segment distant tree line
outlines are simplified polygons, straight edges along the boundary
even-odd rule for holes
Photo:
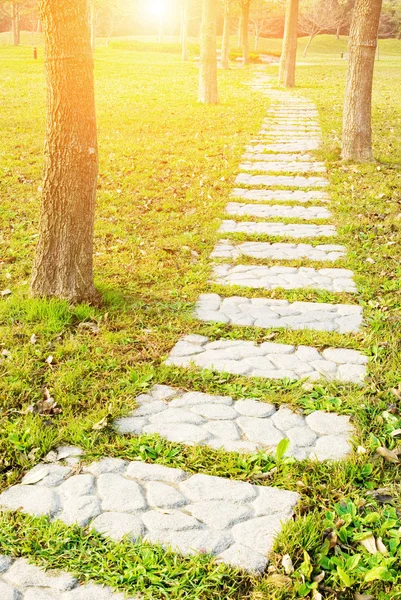
[[[220,0],[217,6],[217,34],[221,36],[225,32],[227,36],[238,35],[238,46],[247,41],[248,32],[254,36],[254,45],[250,50],[258,50],[258,40],[263,37],[282,37],[284,32],[286,0]],[[95,36],[109,38],[113,36],[136,35],[149,35],[160,33],[156,21],[145,17],[148,0],[90,0],[90,17],[92,40],[93,46]],[[318,34],[329,33],[339,35],[349,35],[352,12],[356,0],[300,0],[299,6],[298,35],[308,35],[311,42]],[[10,42],[16,45],[20,44],[20,31],[41,32],[41,24],[38,11],[38,0],[0,0],[0,32],[10,32]],[[169,7],[164,16],[163,31],[167,34],[183,34],[182,22],[184,17],[187,24],[187,35],[195,37],[200,36],[201,16],[201,0],[165,0]],[[401,0],[384,0],[379,30],[379,38],[401,38]]]

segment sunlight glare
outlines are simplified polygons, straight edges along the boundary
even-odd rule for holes
[[[151,14],[155,16],[160,16],[164,14],[165,8],[165,0],[151,0],[149,8]]]

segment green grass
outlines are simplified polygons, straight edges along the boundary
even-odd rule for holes
[[[255,69],[234,68],[219,74],[221,105],[207,109],[197,103],[197,67],[180,63],[179,56],[101,48],[95,54],[100,158],[95,250],[96,282],[104,297],[104,307],[72,306],[65,302],[29,299],[28,287],[38,221],[44,128],[44,81],[42,60],[32,61],[30,47],[0,49],[0,77],[8,84],[0,88],[3,128],[0,138],[0,290],[10,288],[13,294],[0,300],[0,350],[10,354],[0,356],[0,488],[17,482],[25,470],[37,463],[48,450],[61,442],[77,444],[88,452],[88,460],[104,455],[136,458],[205,473],[297,490],[302,496],[296,520],[288,524],[275,547],[269,574],[258,581],[214,564],[208,557],[182,559],[157,549],[105,542],[92,533],[19,515],[2,515],[0,523],[0,551],[30,556],[39,564],[49,567],[59,566],[130,592],[143,591],[146,598],[234,598],[256,600],[299,598],[304,590],[300,586],[321,571],[322,537],[327,513],[335,513],[337,504],[346,499],[363,511],[369,490],[388,486],[399,503],[399,468],[374,454],[378,445],[397,446],[390,433],[401,425],[397,397],[392,391],[401,384],[399,327],[400,321],[400,288],[401,198],[400,194],[401,116],[398,41],[381,41],[393,55],[376,63],[374,106],[374,138],[377,163],[363,166],[342,165],[338,156],[346,63],[337,59],[337,41],[324,35],[312,43],[310,58],[298,70],[298,93],[311,97],[319,108],[325,143],[317,155],[328,164],[335,224],[339,231],[338,241],[350,249],[343,266],[354,270],[368,326],[357,336],[303,331],[266,330],[199,323],[191,315],[198,294],[214,290],[228,296],[235,288],[210,286],[210,253],[218,237],[217,233],[245,145],[257,134],[268,106],[267,99],[248,88]],[[101,418],[122,416],[135,406],[135,396],[155,383],[292,405],[310,411],[319,408],[352,415],[356,427],[355,446],[364,446],[366,454],[355,453],[340,465],[276,460],[264,453],[248,457],[202,448],[185,447],[149,436],[127,439],[108,429],[99,432],[91,429]],[[181,335],[191,332],[220,337],[363,349],[371,358],[368,384],[360,389],[347,385],[321,384],[306,392],[298,382],[253,380],[205,371],[168,368],[161,363]],[[328,583],[325,598],[352,598],[355,591],[374,594],[381,600],[401,594],[401,574],[397,566],[393,582],[363,582],[364,573],[352,578],[352,593],[332,563],[325,565]],[[270,297],[324,301],[356,301],[349,296],[322,292],[276,290]],[[41,398],[46,386],[63,411],[58,417],[27,415],[26,408]],[[282,580],[281,556],[290,553],[296,570],[289,580]],[[363,529],[359,512],[347,526],[350,536]],[[96,322],[101,331],[95,334],[78,326],[87,321]],[[353,539],[346,544],[347,556],[362,553]],[[387,517],[379,507],[377,532]],[[249,295],[264,295],[262,290],[252,290]],[[368,502],[368,510],[375,514],[377,508]],[[330,68],[321,61],[324,54],[330,62]],[[276,78],[276,66],[266,70]],[[303,550],[310,556],[312,574]]]

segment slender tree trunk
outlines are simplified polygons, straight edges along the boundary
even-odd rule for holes
[[[202,12],[201,35],[200,66],[199,89],[199,101],[205,104],[218,104],[217,72],[216,41],[217,0],[203,0]]]
[[[255,38],[254,47],[254,51],[257,52],[258,48],[259,35],[259,31],[257,27],[255,27]]]
[[[241,48],[242,46],[242,16],[240,16],[238,22],[238,31],[237,36],[238,44],[238,48]]]
[[[12,23],[13,41],[13,45],[17,47],[20,43],[20,38],[19,15],[19,8],[16,2],[12,2]]]
[[[242,5],[242,12],[241,27],[242,31],[241,35],[242,43],[242,47],[243,61],[244,65],[248,65],[250,62],[249,36],[249,24],[250,4],[250,0],[243,0]]]
[[[354,10],[351,27],[349,42],[349,59],[343,118],[342,155],[344,160],[368,161],[373,159],[372,150],[371,113],[372,89],[374,65],[377,42],[377,36],[382,5],[382,0],[357,0]]]
[[[223,69],[227,70],[229,67],[229,58],[230,36],[230,11],[229,0],[226,0],[224,10],[224,18],[223,33],[222,42],[221,61],[221,65]]]
[[[182,60],[187,62],[188,58],[188,0],[183,0],[182,13],[182,28],[181,32],[182,38]]]
[[[40,11],[44,29],[45,47],[45,66],[47,89],[47,124],[45,146],[45,167],[38,243],[34,262],[31,289],[35,296],[64,298],[74,302],[95,302],[98,298],[93,281],[93,236],[98,162],[93,70],[93,55],[90,42],[89,7],[88,0],[40,0]]]
[[[95,5],[93,0],[91,0],[90,3],[90,17],[91,39],[91,44],[92,50],[94,53],[96,46],[96,14]]]
[[[299,0],[287,0],[283,46],[279,70],[279,82],[287,87],[294,87],[295,83],[296,53],[297,51],[297,34],[298,22]]]
[[[311,43],[313,40],[315,36],[316,38],[317,33],[314,33],[310,35],[306,46],[305,47],[303,54],[304,59],[306,56]]]
[[[336,39],[339,40],[340,38],[341,29],[341,25],[339,25],[338,27],[337,25],[336,32]]]

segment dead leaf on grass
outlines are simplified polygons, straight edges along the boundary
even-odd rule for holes
[[[43,399],[34,404],[29,406],[26,411],[28,413],[43,415],[48,415],[52,416],[57,415],[62,413],[62,409],[57,406],[57,402],[52,398],[48,389],[44,387]]]
[[[383,457],[387,462],[395,463],[399,463],[400,462],[398,457],[396,453],[395,452],[384,447],[378,447],[376,451],[376,453]]]

